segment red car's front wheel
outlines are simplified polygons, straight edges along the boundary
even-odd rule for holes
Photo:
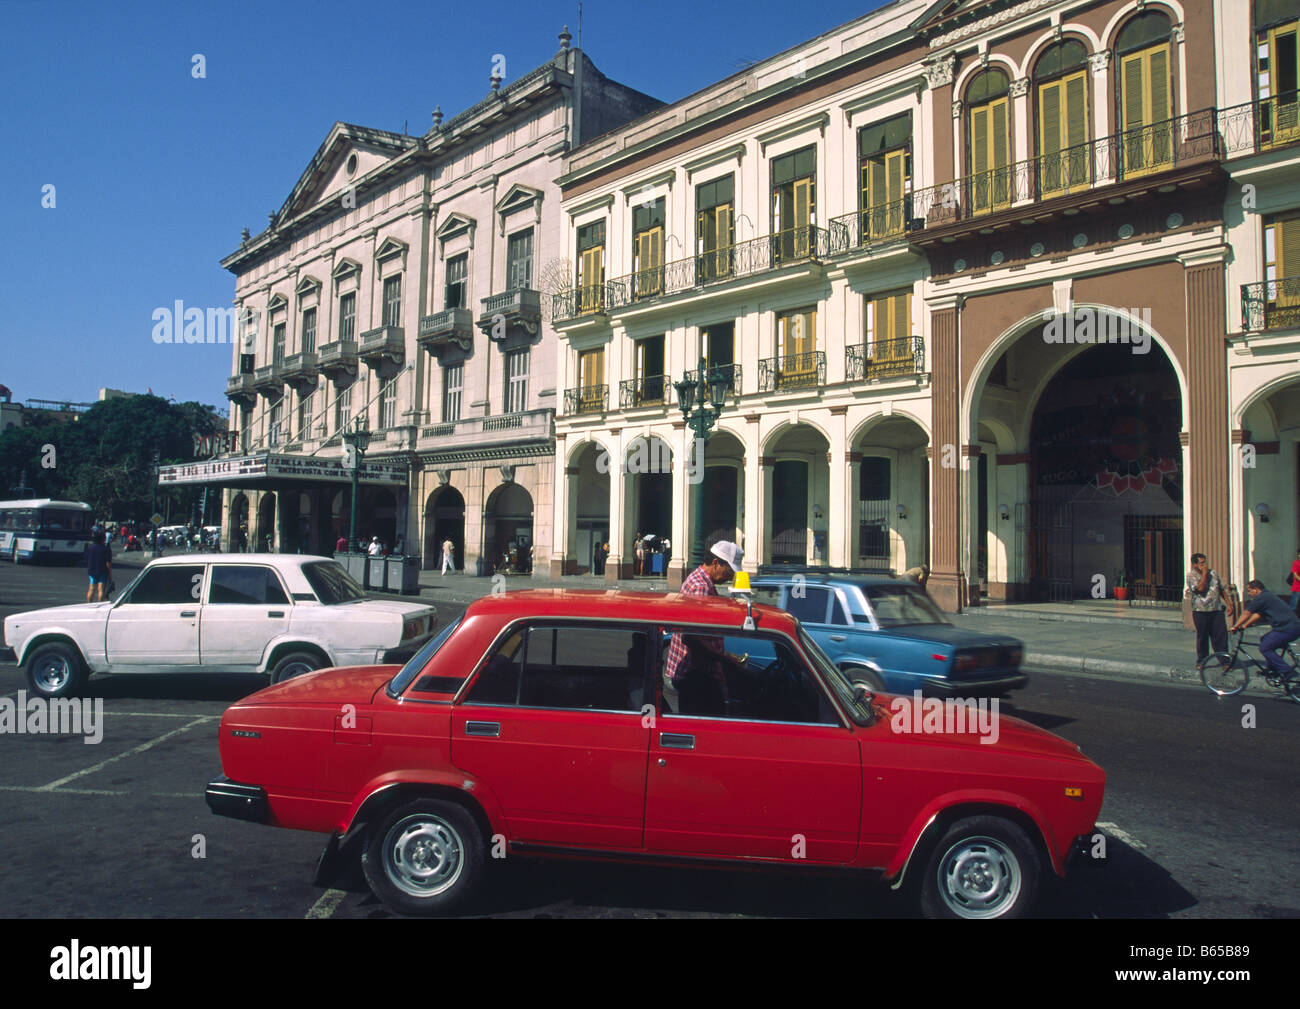
[[[483,837],[473,817],[462,806],[443,800],[421,799],[396,808],[371,829],[362,857],[362,868],[367,881],[377,898],[401,913],[422,915],[445,913],[458,909],[469,899],[481,879],[485,858]]]
[[[921,889],[921,910],[929,918],[1010,918],[1025,916],[1034,899],[1039,875],[1038,858],[1030,841],[1021,828],[1008,820],[992,816],[978,816],[964,819],[954,824],[935,848],[926,868]]]

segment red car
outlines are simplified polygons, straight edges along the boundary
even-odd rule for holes
[[[466,907],[493,860],[511,853],[699,865],[859,870],[899,886],[916,881],[922,912],[934,916],[986,918],[1022,915],[1033,901],[1041,870],[1064,874],[1067,859],[1093,830],[1103,797],[1105,773],[1070,742],[975,702],[930,699],[893,697],[848,682],[788,612],[726,598],[573,590],[512,592],[480,599],[400,669],[391,665],[321,670],[257,692],[227,709],[219,729],[223,777],[209,784],[206,795],[213,813],[331,835],[316,880],[324,884],[355,849],[375,896],[400,913],[446,912]]]

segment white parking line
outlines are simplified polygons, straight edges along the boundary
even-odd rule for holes
[[[1107,822],[1099,822],[1095,825],[1120,840],[1131,847],[1137,849],[1147,849],[1147,845],[1126,832],[1113,823]]]
[[[346,895],[346,891],[334,889],[327,889],[312,907],[308,911],[304,918],[309,919],[323,919],[332,917],[339,904]]]
[[[121,797],[126,796],[143,796],[163,798],[175,798],[196,799],[198,792],[173,793],[167,792],[141,792],[137,791],[72,788],[61,788],[52,790],[45,786],[28,786],[0,785],[0,792],[38,793],[43,794]]]
[[[62,785],[81,777],[97,772],[108,765],[128,757],[141,753],[170,738],[211,720],[212,716],[202,716],[193,720],[184,726],[166,733],[138,746],[79,771],[39,787],[39,791],[53,791]]]

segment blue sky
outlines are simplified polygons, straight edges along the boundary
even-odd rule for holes
[[[241,227],[258,233],[285,198],[335,120],[416,134],[428,130],[436,103],[450,117],[487,95],[493,55],[506,55],[507,83],[554,54],[563,23],[578,37],[577,3],[342,3],[35,3],[0,0],[0,117],[9,150],[0,163],[0,288],[5,294],[0,326],[0,380],[17,399],[92,401],[103,386],[203,401],[224,410],[230,346],[156,345],[151,338],[154,309],[177,301],[201,308],[230,305],[235,279],[218,265],[238,244]],[[605,74],[669,102],[881,5],[878,0],[791,5],[783,0],[722,0],[713,4],[668,0],[646,6],[588,0],[584,6],[582,45]],[[206,78],[191,77],[195,53],[206,58]],[[54,185],[54,209],[41,207],[46,185]]]

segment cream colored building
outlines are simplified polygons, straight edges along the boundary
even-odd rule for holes
[[[609,576],[628,573],[638,532],[670,537],[669,581],[683,576],[692,528],[687,432],[671,386],[702,357],[733,384],[706,452],[704,529],[740,540],[751,570],[775,564],[862,570],[930,565],[930,594],[954,610],[978,594],[1010,599],[1072,599],[1111,594],[1122,577],[1135,604],[1177,606],[1190,550],[1227,557],[1232,543],[1259,536],[1240,501],[1227,508],[1240,406],[1295,373],[1293,344],[1268,332],[1231,338],[1237,283],[1263,279],[1236,246],[1244,224],[1223,215],[1241,171],[1288,172],[1289,154],[1256,153],[1250,129],[1233,139],[1228,104],[1258,102],[1253,68],[1261,38],[1243,4],[1169,0],[910,2],[902,0],[799,45],[579,148],[564,159],[562,256],[575,264],[570,289],[555,300],[564,398],[557,419],[554,572],[587,570],[593,542],[610,541]],[[1268,475],[1278,528],[1296,533],[1294,469]],[[1254,357],[1253,394],[1230,366]]]
[[[457,569],[528,571],[534,554],[550,556],[556,400],[554,337],[540,292],[562,253],[557,175],[569,147],[661,104],[604,77],[564,31],[556,56],[511,83],[493,76],[486,99],[449,120],[437,109],[429,132],[414,137],[337,122],[264,232],[245,240],[222,264],[236,276],[235,300],[243,328],[227,389],[241,449],[197,469],[190,479],[227,486],[228,545],[328,553],[350,528],[351,474],[340,435],[360,424],[372,434],[360,478],[357,532],[420,554],[425,568],[438,566],[443,539],[453,540]]]

